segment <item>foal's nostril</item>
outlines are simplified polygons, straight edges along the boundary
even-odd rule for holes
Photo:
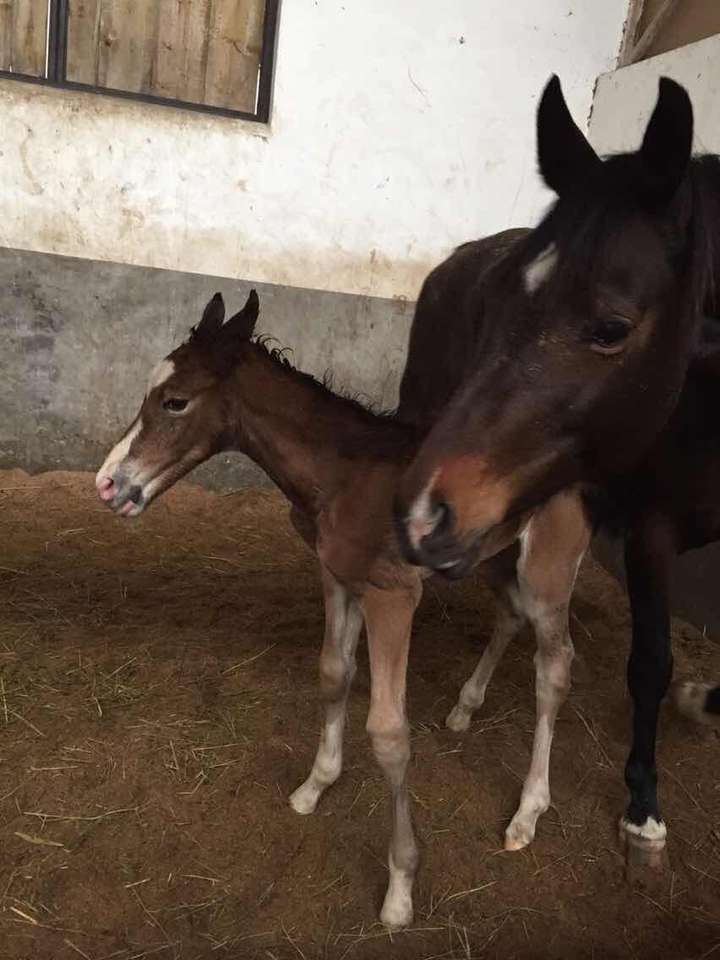
[[[96,480],[96,486],[98,493],[102,500],[107,500],[112,499],[115,494],[115,487],[113,479],[110,477],[98,477]]]
[[[138,485],[133,485],[130,489],[128,493],[128,499],[137,505],[139,505],[143,498],[142,488]]]

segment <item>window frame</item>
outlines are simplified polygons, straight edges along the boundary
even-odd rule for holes
[[[48,87],[81,91],[123,99],[266,124],[270,122],[279,8],[280,0],[265,0],[265,10],[263,22],[262,45],[256,107],[255,113],[158,96],[75,82],[66,79],[66,61],[69,14],[68,0],[49,0],[48,17],[46,76],[39,77],[12,71],[0,70],[0,78],[11,79]]]

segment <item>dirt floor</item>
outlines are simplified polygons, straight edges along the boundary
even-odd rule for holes
[[[535,844],[519,854],[501,852],[502,832],[515,808],[533,737],[532,641],[526,636],[509,653],[469,734],[457,736],[444,728],[443,719],[481,651],[492,620],[492,604],[480,582],[428,587],[417,618],[409,680],[409,707],[413,731],[412,792],[423,856],[416,892],[415,927],[391,939],[376,921],[386,878],[389,802],[363,733],[368,691],[366,660],[362,657],[351,705],[345,772],[312,818],[293,814],[286,799],[310,769],[319,728],[315,669],[323,618],[315,562],[291,532],[280,496],[263,490],[220,497],[183,483],[136,521],[120,521],[96,501],[90,475],[57,473],[31,478],[19,471],[5,471],[0,483],[0,958],[36,960],[210,958],[363,960],[367,958],[697,958],[720,954],[720,793],[717,733],[696,727],[665,710],[660,743],[662,801],[670,832],[668,869],[650,882],[626,882],[615,827],[625,799],[621,773],[629,735],[624,673],[629,621],[625,598],[603,571],[587,563],[578,584],[573,619],[577,651],[573,691],[558,723],[552,767],[553,807],[541,821]],[[675,624],[677,674],[720,677],[720,646],[686,626]]]

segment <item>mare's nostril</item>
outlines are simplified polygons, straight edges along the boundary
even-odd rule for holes
[[[139,505],[143,498],[142,488],[138,485],[133,485],[130,489],[128,495],[128,499],[137,505]]]
[[[439,498],[433,501],[432,528],[423,540],[433,539],[446,536],[451,533],[454,525],[454,513],[451,506],[445,501]]]

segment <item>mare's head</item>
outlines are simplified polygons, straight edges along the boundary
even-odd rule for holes
[[[430,433],[401,483],[395,507],[400,534],[410,558],[452,576],[461,576],[474,564],[485,533],[577,481],[597,481],[626,469],[638,460],[667,421],[682,386],[705,284],[705,235],[691,156],[693,123],[691,103],[682,86],[662,78],[657,102],[638,151],[601,160],[572,120],[556,77],[543,92],[536,121],[540,175],[559,197],[542,222],[483,277],[465,302],[482,320],[482,335],[472,371]]]
[[[258,294],[252,290],[243,309],[224,323],[225,311],[222,295],[216,294],[206,307],[200,322],[192,331],[189,339],[159,363],[150,375],[147,390],[137,417],[109,454],[96,476],[96,484],[100,497],[114,510],[124,516],[136,516],[155,498],[200,463],[228,446],[228,393],[226,385],[253,333],[259,310]]]

